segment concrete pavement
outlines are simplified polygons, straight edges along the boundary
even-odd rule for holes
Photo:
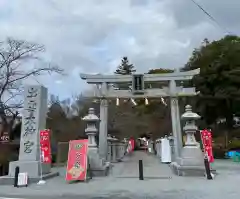
[[[240,196],[240,191],[239,187],[240,183],[240,164],[227,161],[216,161],[215,166],[219,173],[214,180],[209,181],[204,178],[180,177],[172,175],[169,166],[165,164],[161,164],[157,157],[152,155],[148,155],[144,152],[136,152],[125,158],[123,162],[114,164],[114,166],[108,177],[96,178],[93,179],[87,183],[77,183],[67,184],[64,179],[65,175],[65,168],[57,168],[59,169],[61,176],[48,180],[45,185],[41,185],[33,184],[26,188],[14,188],[11,186],[0,186],[0,197],[8,197],[28,199],[38,199],[42,198],[51,199],[60,198],[77,199],[82,198],[86,199],[103,198],[151,198],[174,199],[221,199],[229,198],[236,199]],[[138,181],[138,160],[143,158],[145,181]]]

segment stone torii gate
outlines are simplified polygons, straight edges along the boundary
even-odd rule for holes
[[[182,136],[181,129],[179,108],[178,101],[178,97],[185,96],[195,96],[196,94],[195,87],[185,88],[181,86],[177,86],[176,81],[182,81],[191,80],[193,76],[199,74],[200,69],[184,72],[176,71],[172,73],[160,74],[143,74],[121,75],[105,75],[99,74],[95,75],[87,74],[80,74],[81,79],[85,80],[89,84],[94,84],[98,86],[98,88],[93,95],[86,96],[100,99],[100,117],[99,140],[99,152],[102,157],[105,158],[107,157],[107,148],[108,114],[108,99],[126,98],[130,99],[139,98],[159,98],[170,97],[171,114],[172,124],[172,128],[174,143],[175,158],[179,157],[182,146]],[[144,83],[148,83],[150,84],[156,82],[166,82],[168,86],[160,88],[144,88]],[[114,89],[112,85],[117,84],[128,84],[132,84],[132,88],[127,90],[118,90]]]

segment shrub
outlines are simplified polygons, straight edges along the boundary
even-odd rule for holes
[[[231,150],[238,149],[239,151],[240,147],[240,140],[236,139],[234,139],[230,141],[228,145],[228,150]]]
[[[223,148],[213,148],[213,154],[215,159],[226,159],[226,154],[227,150]]]

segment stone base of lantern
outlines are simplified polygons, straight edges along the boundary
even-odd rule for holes
[[[0,185],[13,185],[15,173],[15,168],[18,166],[20,169],[20,173],[25,172],[28,174],[28,182],[31,183],[35,183],[39,181],[41,177],[40,161],[15,161],[14,162],[10,162],[9,167],[9,174],[6,176],[1,176],[0,179]],[[42,164],[42,168],[43,176],[42,175],[43,180],[44,180],[55,177],[59,175],[59,172],[51,172],[51,165],[47,164]]]
[[[98,152],[98,149],[96,148],[89,148],[88,151],[88,159],[90,166],[90,168],[92,176],[107,176],[109,172],[110,164],[109,162],[105,162],[104,159],[101,158]]]
[[[187,166],[180,165],[176,162],[172,162],[174,163],[170,163],[172,164],[170,165],[173,172],[175,174],[179,176],[195,176],[204,177],[205,175],[205,168],[202,166],[189,166],[185,165]]]
[[[187,146],[182,149],[181,157],[176,159],[176,162],[172,162],[171,164],[171,168],[174,173],[179,176],[205,176],[204,158],[201,149],[197,146]]]

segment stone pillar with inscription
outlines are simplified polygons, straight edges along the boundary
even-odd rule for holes
[[[30,179],[31,178],[38,178],[41,174],[41,169],[43,175],[49,173],[51,168],[50,164],[46,164],[41,163],[40,158],[40,145],[39,141],[40,137],[40,131],[46,128],[47,104],[47,88],[40,86],[26,86],[24,92],[24,108],[22,118],[22,124],[20,144],[19,159],[18,161],[10,162],[9,169],[9,176],[14,176],[15,169],[18,165],[21,172],[27,172]],[[41,168],[41,164],[42,164],[42,168]]]

